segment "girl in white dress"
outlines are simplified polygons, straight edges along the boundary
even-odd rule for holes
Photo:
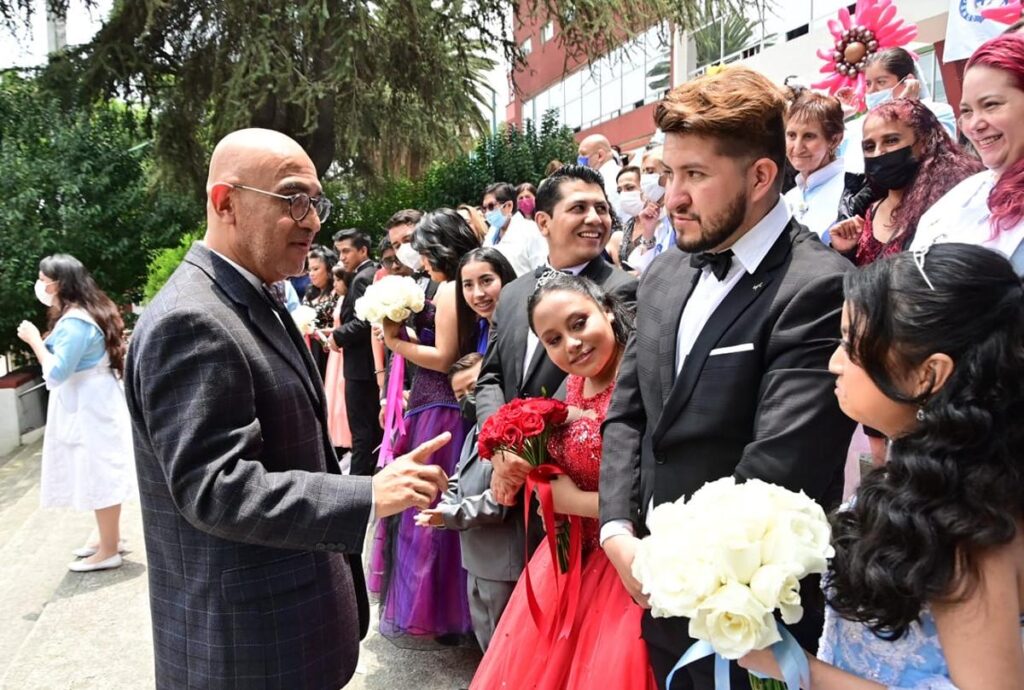
[[[70,563],[69,569],[78,572],[116,568],[122,564],[119,535],[120,504],[131,495],[134,486],[133,455],[129,415],[120,381],[124,363],[123,322],[115,305],[99,288],[84,266],[71,255],[58,254],[42,259],[35,288],[36,297],[49,308],[49,333],[44,340],[35,324],[23,320],[18,329],[18,337],[29,345],[42,367],[44,380],[50,393],[42,455],[41,498],[42,507],[65,507],[95,511],[99,540],[72,552],[84,559]]]

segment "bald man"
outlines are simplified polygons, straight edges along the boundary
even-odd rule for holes
[[[342,476],[328,433],[322,384],[311,357],[291,319],[265,286],[300,272],[313,239],[330,210],[311,160],[297,143],[278,132],[251,129],[231,133],[217,145],[210,162],[206,205],[208,230],[203,243],[197,243],[145,311],[133,335],[126,366],[125,387],[132,419],[146,541],[157,688],[310,688],[335,690],[347,683],[357,664],[359,641],[368,627],[368,607],[360,556],[368,522],[414,506],[427,507],[447,484],[441,469],[421,462],[449,439],[443,434],[371,478]]]
[[[603,179],[605,192],[610,203],[623,224],[628,221],[629,215],[623,213],[620,207],[616,181],[618,173],[621,167],[615,157],[609,141],[604,135],[594,134],[586,137],[579,143],[578,152],[578,164],[587,166],[600,173]]]

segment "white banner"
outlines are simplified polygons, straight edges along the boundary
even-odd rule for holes
[[[982,17],[981,10],[1007,5],[1010,0],[950,0],[943,60],[949,62],[968,58],[985,41],[999,35],[1006,29],[1005,25]]]

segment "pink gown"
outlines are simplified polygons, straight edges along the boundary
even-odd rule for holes
[[[641,637],[641,608],[635,604],[621,583],[616,572],[598,544],[598,520],[583,519],[583,568],[578,609],[568,638],[553,641],[537,629],[529,609],[524,581],[521,577],[497,628],[493,639],[472,682],[471,690],[589,690],[593,688],[613,688],[617,690],[656,690],[657,686],[649,664],[646,646]],[[593,410],[598,419],[580,419],[556,430],[549,442],[550,456],[583,491],[597,491],[602,445],[600,431],[612,393],[613,386],[589,399],[583,397],[583,379],[570,375],[567,381],[567,404],[586,410]],[[542,543],[528,564],[535,594],[541,609],[546,611],[565,605],[557,596],[553,564],[548,547]]]
[[[345,382],[343,372],[343,351],[332,352],[328,356],[324,384],[328,416],[328,430],[332,444],[336,447],[351,448],[352,444],[351,432],[349,428],[345,398]],[[342,301],[337,299],[337,304],[333,312],[333,324],[335,329],[340,326],[340,310]]]

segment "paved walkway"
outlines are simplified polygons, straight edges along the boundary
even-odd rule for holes
[[[0,689],[21,690],[115,690],[153,687],[152,640],[148,604],[146,566],[139,503],[125,504],[121,533],[128,543],[125,565],[114,571],[80,574],[67,571],[66,564],[73,559],[69,551],[85,542],[94,526],[91,513],[38,508],[41,440],[0,459]],[[351,690],[450,690],[468,686],[480,654],[467,648],[427,652],[398,649],[372,629],[363,645],[359,671],[347,687]]]

